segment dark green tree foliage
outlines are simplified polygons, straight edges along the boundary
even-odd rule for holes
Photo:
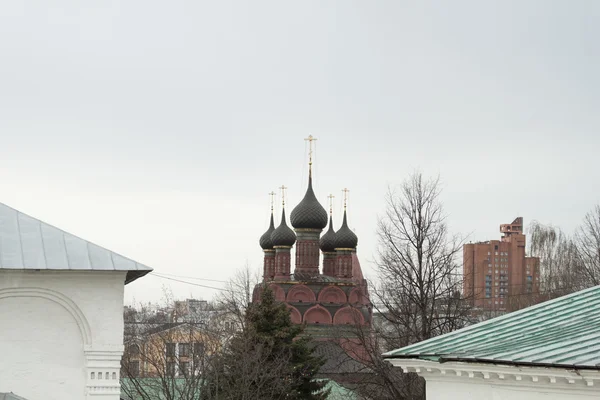
[[[261,296],[261,302],[252,304],[246,315],[246,329],[232,339],[223,357],[219,375],[211,374],[212,398],[226,399],[311,399],[318,400],[327,398],[329,391],[324,389],[325,381],[315,380],[315,376],[324,363],[323,359],[313,356],[309,337],[299,337],[303,330],[301,326],[292,324],[289,312],[285,304],[276,301],[273,292],[265,287]]]

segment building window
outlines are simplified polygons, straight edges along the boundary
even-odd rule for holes
[[[130,376],[133,377],[137,377],[139,376],[140,368],[140,362],[138,361],[130,361],[128,365],[128,371]]]
[[[174,362],[167,362],[166,367],[166,372],[167,376],[173,377],[175,376],[176,368],[176,363]]]
[[[129,346],[128,351],[130,355],[135,356],[140,354],[140,348],[138,344],[133,344]]]
[[[179,363],[179,373],[180,375],[185,377],[189,376],[190,368],[190,362],[185,361],[183,361]]]
[[[197,356],[203,356],[205,350],[204,345],[205,344],[201,342],[197,342],[195,343],[194,344],[194,355]]]
[[[174,357],[175,355],[175,350],[176,344],[174,343],[166,343],[166,356],[169,357]]]
[[[180,343],[179,346],[179,356],[182,357],[189,357],[190,353],[190,344],[188,343]]]

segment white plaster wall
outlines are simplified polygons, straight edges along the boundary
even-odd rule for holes
[[[90,399],[119,400],[119,363],[123,347],[123,297],[125,272],[107,271],[14,271],[0,270],[0,392],[13,392],[30,400],[69,400]]]
[[[551,384],[545,385],[528,385],[527,383],[499,384],[487,383],[483,380],[479,381],[445,380],[439,380],[428,378],[426,380],[427,400],[454,400],[458,399],[503,400],[581,400],[596,399],[600,398],[600,388],[596,387],[584,388],[578,388],[574,387],[570,389],[560,388],[553,388]]]

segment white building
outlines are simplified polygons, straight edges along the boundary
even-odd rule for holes
[[[427,400],[466,399],[521,400],[580,400],[600,398],[600,285],[453,332],[383,354],[391,363],[407,372],[415,372],[426,379]]]
[[[11,392],[30,400],[78,400],[83,399],[118,400],[120,392],[119,377],[120,361],[123,350],[123,303],[124,285],[150,272],[150,268],[65,232],[0,203],[0,392]]]

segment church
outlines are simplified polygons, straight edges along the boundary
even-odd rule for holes
[[[290,214],[291,228],[287,223],[284,198],[280,224],[275,228],[272,205],[269,229],[260,237],[259,243],[264,252],[263,275],[263,283],[257,286],[254,293],[254,301],[259,301],[261,286],[266,285],[272,289],[276,299],[286,304],[290,312],[292,322],[299,324],[306,324],[308,333],[317,339],[332,338],[338,330],[330,328],[348,325],[371,325],[372,307],[369,296],[367,283],[363,275],[357,254],[358,236],[348,227],[347,197],[344,201],[344,208],[341,226],[336,230],[334,226],[332,208],[330,204],[329,214],[319,202],[314,192],[312,182],[312,143],[315,139],[311,136],[307,139],[310,143],[308,185],[305,196]],[[295,264],[292,272],[291,251],[295,244]],[[320,265],[321,255],[323,261],[321,270]],[[326,227],[327,231],[321,235]]]

